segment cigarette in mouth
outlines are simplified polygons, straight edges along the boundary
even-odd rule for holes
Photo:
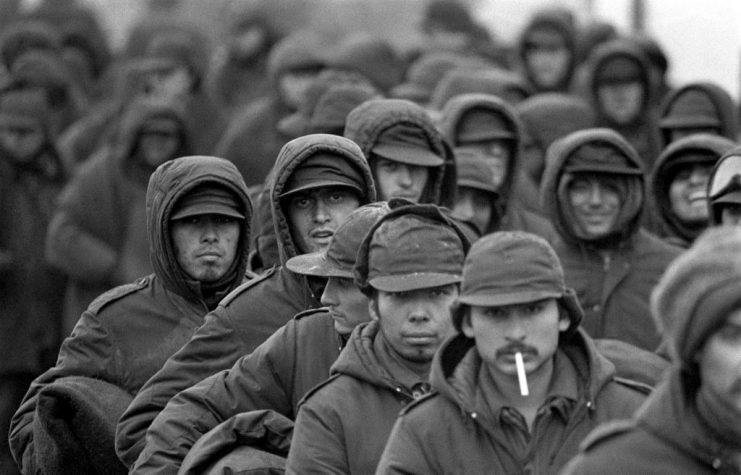
[[[515,359],[517,372],[521,395],[524,396],[529,396],[529,391],[524,364],[522,353],[516,351],[515,355]]]

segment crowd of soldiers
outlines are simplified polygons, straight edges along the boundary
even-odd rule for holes
[[[419,29],[424,41],[404,52],[377,35],[274,30],[259,7],[235,9],[222,42],[213,46],[196,22],[172,21],[167,11],[179,2],[151,1],[151,15],[135,25],[123,50],[112,53],[93,9],[76,0],[43,0],[31,9],[0,0],[0,429],[1,474],[258,473],[741,474],[741,158],[737,106],[727,91],[711,81],[669,84],[669,60],[655,38],[621,32],[606,21],[581,25],[570,10],[552,6],[534,12],[513,45],[506,45],[477,23],[464,5],[453,0],[428,0]]]

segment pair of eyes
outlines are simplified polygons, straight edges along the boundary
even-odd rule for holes
[[[609,183],[599,182],[595,182],[584,180],[574,180],[569,187],[569,191],[576,193],[587,193],[591,191],[594,183],[598,186],[603,190],[609,191],[613,193],[619,193],[618,187],[613,184]]]
[[[207,220],[206,216],[209,216],[213,223],[221,225],[236,223],[237,219],[233,217],[222,215],[195,215],[180,219],[179,222],[190,225],[199,225]]]
[[[291,199],[290,206],[299,209],[308,209],[314,205],[318,198],[317,196],[307,195],[299,195]],[[319,199],[323,199],[332,204],[339,204],[344,202],[353,198],[353,193],[345,191],[334,191],[319,197]]]
[[[437,287],[426,289],[425,294],[431,297],[436,298],[452,295],[454,291],[452,286],[445,286],[443,287]],[[388,292],[389,296],[394,299],[401,300],[405,300],[410,298],[414,295],[419,295],[419,291],[411,291],[407,292],[404,291],[400,292]]]

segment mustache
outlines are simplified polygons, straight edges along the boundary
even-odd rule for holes
[[[528,354],[535,356],[537,356],[538,352],[537,348],[527,345],[523,343],[511,343],[504,347],[497,350],[496,352],[496,356],[499,357],[510,355],[519,352],[523,354],[523,355]]]

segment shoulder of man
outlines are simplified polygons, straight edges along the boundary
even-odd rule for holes
[[[411,402],[402,408],[399,415],[402,416],[407,414],[416,409],[419,410],[420,408],[429,406],[433,401],[437,400],[440,395],[436,390],[432,390],[431,392],[420,397]]]
[[[118,301],[127,296],[148,287],[153,278],[152,274],[138,279],[134,282],[115,287],[103,293],[93,300],[88,307],[88,311],[96,314],[100,312],[103,308],[112,303]]]
[[[580,444],[580,451],[587,453],[604,443],[613,440],[622,435],[632,432],[636,427],[635,422],[631,420],[614,420],[597,426]]]
[[[650,395],[653,390],[653,387],[647,384],[627,378],[617,376],[613,376],[613,381],[618,384],[643,394],[646,395]]]
[[[328,379],[323,382],[318,384],[308,391],[306,393],[301,399],[298,404],[298,408],[299,407],[306,403],[312,396],[320,391],[329,385],[338,378],[343,375],[339,373],[335,373],[328,377]]]
[[[277,267],[273,266],[260,274],[246,281],[225,296],[219,304],[223,306],[229,306],[236,298],[247,290],[254,287],[260,283],[265,281],[274,275],[277,271]]]
[[[297,314],[292,318],[295,320],[300,320],[305,319],[309,317],[321,314],[322,315],[327,315],[328,311],[327,307],[320,307],[318,308],[308,309],[301,312]]]

